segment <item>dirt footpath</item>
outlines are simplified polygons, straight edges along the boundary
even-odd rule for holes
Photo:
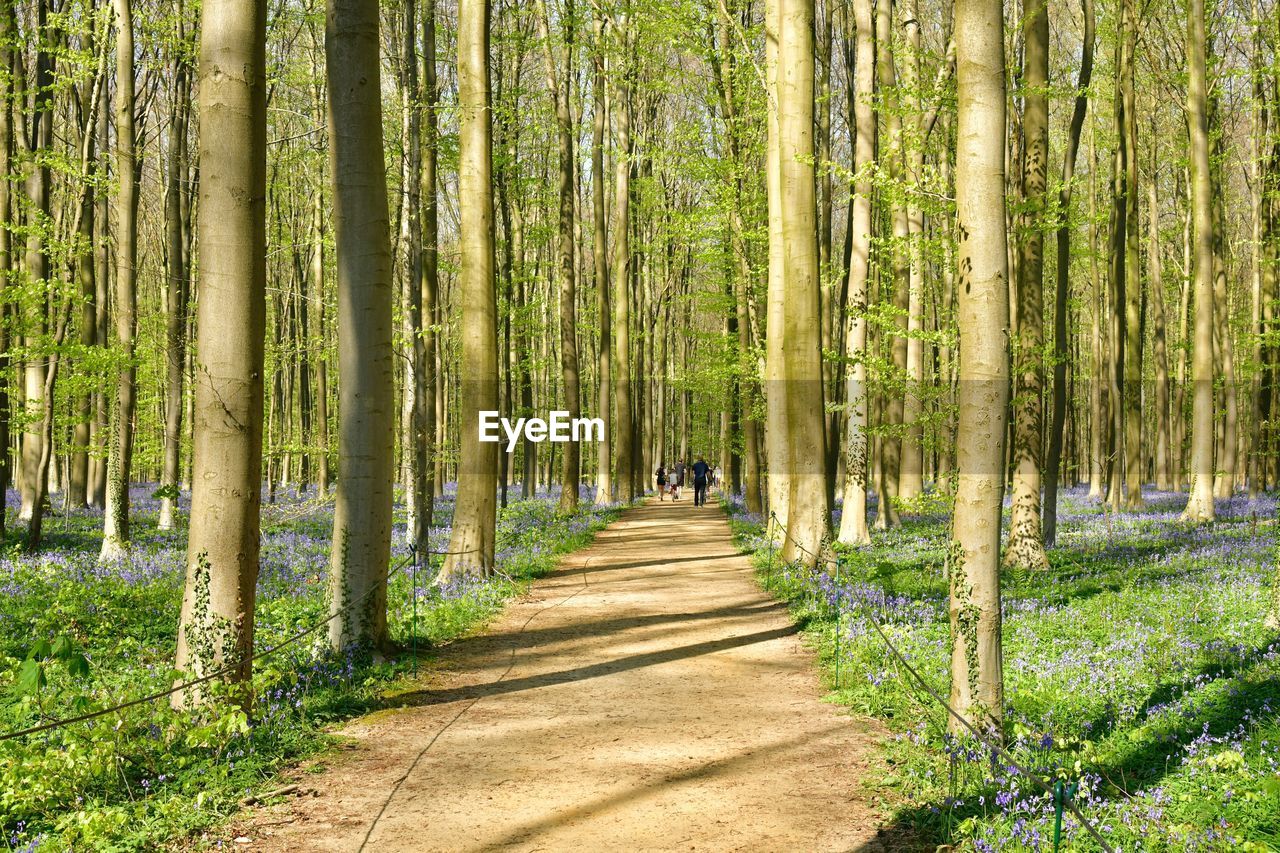
[[[284,851],[573,851],[634,850],[865,851],[901,849],[908,841],[877,837],[880,817],[864,784],[878,731],[821,700],[815,665],[783,608],[758,588],[747,559],[735,552],[722,511],[683,500],[634,508],[506,610],[485,633],[444,649],[441,668],[401,698],[409,707],[354,721],[341,731],[354,745],[322,773],[297,772],[299,785],[316,793],[245,813],[236,825],[237,849]]]

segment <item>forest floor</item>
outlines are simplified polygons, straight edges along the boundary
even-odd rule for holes
[[[612,849],[747,850],[895,850],[914,846],[911,835],[883,835],[888,806],[864,782],[879,759],[883,728],[823,701],[815,661],[784,606],[756,584],[752,562],[737,551],[720,508],[652,500],[627,512],[585,548],[570,555],[480,634],[447,646],[420,680],[387,704],[403,706],[358,719],[339,731],[345,747],[293,772],[300,796],[244,813],[228,828],[238,850],[588,850]]]

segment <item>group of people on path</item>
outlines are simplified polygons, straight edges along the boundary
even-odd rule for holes
[[[685,487],[686,472],[692,475],[694,490],[694,506],[705,506],[709,486],[719,486],[722,471],[720,467],[711,468],[702,456],[698,456],[693,464],[687,466],[683,460],[678,460],[669,470],[661,463],[655,473],[658,492],[661,500],[665,501],[668,490],[673,502],[679,500],[680,490]]]

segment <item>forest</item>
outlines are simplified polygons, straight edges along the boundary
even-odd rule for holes
[[[796,712],[798,726],[832,704],[879,739],[849,749],[858,817],[811,807],[782,836],[702,837],[705,849],[1280,850],[1280,5],[1271,0],[0,0],[0,829],[9,850],[320,849],[292,800],[313,772],[320,802],[349,729],[394,710],[494,700],[445,687],[533,601],[574,571],[656,596],[651,614],[599,592],[547,615],[567,635],[615,624],[530,689],[586,689],[602,671],[623,714],[674,664],[675,629],[645,663],[654,682],[618,682],[607,662],[663,607],[740,619],[715,609],[716,596],[760,596],[786,623],[755,624],[774,663],[794,644],[825,701]],[[541,829],[549,849],[684,849],[672,814],[635,813],[649,835],[575,836],[557,811]],[[499,849],[443,830],[399,837],[388,804],[349,849]],[[574,441],[540,440],[528,431],[485,439],[492,417],[574,421]],[[525,621],[488,690],[534,664]],[[465,769],[435,742],[472,706],[461,704],[417,756]],[[697,705],[751,681],[723,665]]]

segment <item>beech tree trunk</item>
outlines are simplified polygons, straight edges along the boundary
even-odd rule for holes
[[[768,215],[768,260],[765,367],[764,371],[766,403],[767,508],[771,515],[769,530],[772,538],[781,542],[788,523],[790,488],[790,454],[788,444],[787,401],[783,337],[786,291],[781,206],[782,197],[779,116],[775,105],[771,103],[767,109],[766,180]],[[776,97],[780,73],[778,47],[781,24],[781,0],[771,0],[765,6],[766,89]],[[686,458],[685,438],[682,427],[681,458]],[[682,425],[685,417],[686,399],[682,397]]]
[[[887,141],[879,150],[880,164],[893,184],[901,182],[904,151],[900,101],[892,43],[893,0],[879,0],[876,9],[876,25],[877,71],[881,97],[884,103]],[[897,197],[892,204],[891,220],[893,240],[889,251],[892,283],[892,332],[888,341],[891,374],[897,382],[905,378],[907,354],[907,315],[909,310],[910,262],[908,249],[909,223],[905,202]],[[901,524],[896,502],[899,495],[903,444],[904,394],[895,389],[886,396],[881,409],[882,425],[886,428],[880,444],[881,483],[875,527],[888,530]]]
[[[1017,287],[1018,309],[1017,339],[1014,345],[1015,379],[1013,450],[1014,467],[1009,536],[1004,555],[1005,565],[1032,570],[1047,569],[1049,564],[1042,540],[1041,522],[1042,452],[1044,434],[1042,397],[1043,389],[1043,318],[1044,218],[1047,213],[1048,130],[1049,32],[1048,12],[1043,0],[1023,0],[1025,38],[1022,83],[1025,90],[1022,124],[1023,140],[1021,187],[1023,207]]]
[[[1214,242],[1208,130],[1205,13],[1205,0],[1189,0],[1186,56],[1188,61],[1187,109],[1190,143],[1191,200],[1194,231],[1194,338],[1192,346],[1192,427],[1191,432],[1190,495],[1182,516],[1186,521],[1214,521],[1214,371],[1213,342],[1215,305],[1214,282]]]
[[[494,266],[492,172],[492,130],[489,65],[489,0],[460,0],[458,22],[458,72],[460,127],[459,196],[467,201],[461,207],[461,266],[459,276],[461,304],[461,358],[469,373],[460,381],[459,408],[460,449],[457,498],[449,554],[437,579],[444,584],[470,571],[486,575],[494,568],[498,444],[479,442],[479,412],[498,409],[498,355]]]
[[[949,568],[952,651],[950,705],[978,728],[1000,728],[1003,708],[1002,640],[999,577],[1009,360],[1002,333],[1008,324],[1008,264],[1004,182],[1005,88],[1001,0],[957,0],[954,8],[957,57],[957,99],[956,196],[959,239],[958,317],[960,333],[957,445],[957,488],[952,524]],[[962,729],[953,717],[948,726],[956,734]]]
[[[165,227],[167,280],[165,293],[166,309],[166,379],[164,405],[164,449],[161,481],[162,493],[158,524],[159,529],[166,530],[173,528],[180,474],[180,453],[184,408],[185,353],[187,329],[188,269],[183,221],[182,193],[187,176],[186,141],[190,102],[189,72],[183,54],[179,50],[174,61],[173,112],[170,122],[166,170]],[[180,23],[175,37],[184,45],[187,38]]]
[[[436,65],[436,0],[425,0],[423,18],[423,146],[421,162],[422,248],[421,298],[422,328],[417,376],[419,383],[415,397],[415,416],[421,444],[417,502],[419,520],[423,534],[419,542],[419,549],[426,545],[426,533],[433,524],[436,487],[435,462],[437,448],[435,403],[440,379],[436,364],[438,342],[439,240],[437,186],[437,170],[439,135],[437,118],[439,94]]]
[[[1073,179],[1081,134],[1088,107],[1088,89],[1092,76],[1095,30],[1095,16],[1093,0],[1082,0],[1084,27],[1081,65],[1077,82],[1076,95],[1063,158],[1062,183],[1059,193],[1059,210],[1063,219],[1056,233],[1057,258],[1054,327],[1053,397],[1048,453],[1046,461],[1042,534],[1044,546],[1052,546],[1056,540],[1058,495],[1059,483],[1062,475],[1064,434],[1068,401],[1067,372],[1070,358],[1069,347],[1070,273],[1072,228],[1069,217],[1073,192]],[[1096,379],[1088,383],[1092,392],[1096,394],[1098,385]],[[1097,418],[1093,422],[1096,433]]]
[[[386,621],[386,585],[391,537],[396,413],[394,396],[393,305],[394,298],[381,103],[378,6],[362,0],[328,0],[325,45],[338,302],[338,478],[330,562],[330,613],[342,615],[330,622],[329,641],[336,650],[358,643],[382,652],[389,650]]]
[[[137,242],[138,174],[136,153],[133,32],[131,0],[114,0],[117,20],[117,99],[116,104],[117,222],[115,232],[116,272],[114,310],[118,345],[122,362],[117,378],[116,403],[112,413],[107,472],[108,489],[104,517],[104,532],[100,560],[116,559],[123,555],[129,544],[129,485],[131,477],[133,442],[133,423],[136,401],[135,341],[137,298],[136,284]]]
[[[824,388],[821,353],[821,280],[816,241],[814,161],[814,87],[813,0],[773,0],[780,3],[776,100],[778,115],[780,208],[783,246],[782,258],[785,289],[782,351],[784,370],[789,459],[788,536],[782,551],[783,559],[815,565],[822,554],[830,522],[826,476]]]
[[[547,87],[552,98],[557,124],[559,213],[559,277],[560,360],[565,404],[569,419],[577,419],[581,413],[577,335],[576,294],[574,176],[575,171],[574,130],[570,106],[573,50],[574,15],[572,0],[566,0],[563,11],[563,41],[559,61],[563,76],[557,69],[557,63],[552,46],[546,0],[538,0],[539,25],[544,45]],[[577,509],[581,454],[579,443],[571,441],[563,447],[559,509],[560,513],[571,513]]]
[[[254,641],[254,602],[259,568],[266,273],[266,1],[203,0],[198,61],[200,130],[199,267],[202,287],[197,319],[199,363],[194,379],[193,476],[186,580],[175,668],[195,676],[238,662],[227,680],[246,685],[240,697],[246,708],[253,699],[248,690]],[[204,690],[174,695],[175,708],[204,697]],[[226,145],[228,139],[241,140],[241,145]]]
[[[855,0],[853,7],[856,37],[855,45],[853,110],[855,130],[853,169],[855,180],[850,207],[850,240],[848,287],[848,311],[845,355],[850,361],[846,375],[845,402],[847,417],[844,433],[845,483],[839,541],[851,545],[870,544],[867,516],[868,438],[868,399],[866,358],[868,327],[866,315],[870,272],[873,185],[870,172],[876,157],[876,124],[873,100],[875,93],[874,57],[875,53],[872,0]]]
[[[631,126],[633,109],[631,88],[632,64],[631,49],[634,43],[630,22],[625,19],[619,36],[625,56],[622,68],[617,71],[613,101],[616,140],[615,173],[614,252],[610,271],[613,315],[610,330],[613,344],[612,381],[614,392],[614,411],[612,440],[614,459],[614,485],[617,499],[628,503],[636,497],[634,463],[636,430],[631,369],[630,323],[633,277],[630,244],[631,221],[630,217],[632,153]]]
[[[42,353],[46,340],[50,309],[49,290],[50,266],[46,232],[51,210],[51,174],[48,157],[53,141],[53,99],[54,59],[48,49],[49,37],[45,32],[49,11],[47,0],[37,0],[35,25],[37,44],[31,104],[26,124],[25,155],[22,164],[30,213],[40,223],[29,229],[26,240],[23,283],[40,294],[37,317],[19,317],[30,353],[23,364],[23,398],[25,422],[21,442],[20,519],[27,522],[27,549],[38,548],[47,493],[47,455],[45,451],[44,394],[47,362]],[[13,69],[20,85],[23,70],[21,58],[15,57]],[[19,110],[26,106],[23,99],[16,105]]]
[[[611,446],[615,432],[611,407],[612,368],[610,291],[607,248],[605,198],[604,134],[607,119],[606,111],[605,62],[602,41],[605,33],[599,15],[593,17],[593,32],[595,43],[592,54],[593,71],[592,86],[593,97],[592,162],[592,202],[593,234],[592,255],[600,328],[600,335],[597,356],[597,414],[604,423],[603,435],[596,448],[596,504],[605,505],[614,499],[610,465]]]
[[[9,285],[14,266],[12,234],[8,228],[0,228],[0,544],[4,541],[6,532],[7,492],[11,479],[10,393],[9,389],[11,360],[9,351],[10,343],[7,310]],[[13,39],[16,29],[13,2],[1,2],[0,7],[0,175],[11,175],[14,135],[10,102],[14,88],[12,73],[14,61]],[[9,223],[11,211],[11,186],[9,181],[0,181],[0,221]]]

